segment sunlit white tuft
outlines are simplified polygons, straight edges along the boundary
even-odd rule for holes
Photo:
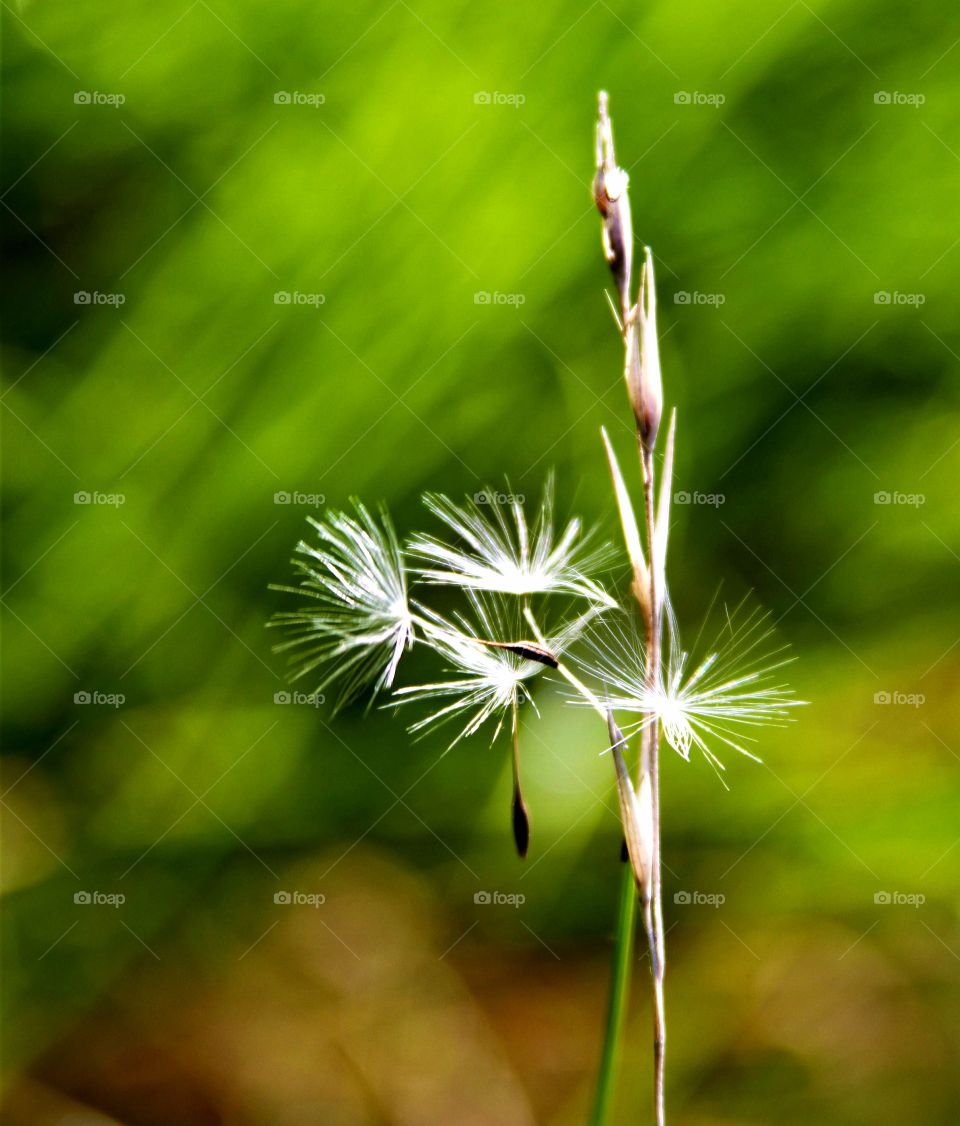
[[[795,700],[789,686],[778,682],[777,671],[792,660],[782,656],[786,647],[772,647],[773,632],[767,613],[758,609],[744,610],[743,603],[733,612],[724,614],[724,622],[706,656],[693,665],[690,653],[680,646],[672,614],[667,614],[667,660],[661,683],[652,691],[645,683],[646,660],[642,641],[607,615],[591,631],[592,656],[583,666],[605,686],[607,706],[614,712],[638,713],[643,717],[626,730],[636,730],[658,720],[667,743],[686,760],[693,749],[697,748],[717,771],[725,769],[713,747],[721,743],[756,761],[761,761],[746,745],[758,742],[751,729],[767,726],[781,726],[790,720],[790,710],[804,702]]]
[[[555,539],[552,481],[547,486],[532,526],[528,521],[521,499],[515,496],[499,504],[495,492],[481,494],[492,502],[481,506],[475,499],[459,504],[440,494],[427,494],[425,503],[462,543],[450,544],[434,536],[420,535],[412,540],[409,551],[427,563],[418,570],[425,581],[473,590],[520,596],[550,593],[568,594],[612,607],[616,603],[588,573],[605,559],[606,549],[591,548],[578,519],[572,519]]]
[[[339,684],[337,707],[341,707],[372,686],[373,694],[392,685],[401,654],[414,642],[413,619],[408,602],[403,555],[388,515],[382,510],[378,523],[363,505],[355,501],[356,517],[333,511],[322,521],[311,520],[321,542],[317,545],[299,542],[294,567],[304,577],[298,587],[279,587],[310,599],[310,604],[300,610],[277,614],[271,624],[284,628],[292,638],[276,647],[276,651],[291,651],[294,680],[328,664],[315,691],[321,693],[335,682]]]
[[[498,736],[505,720],[520,703],[531,698],[528,683],[547,666],[542,661],[530,659],[516,651],[502,647],[503,643],[522,642],[529,631],[524,631],[517,606],[499,597],[468,591],[471,613],[457,614],[452,622],[428,611],[418,620],[422,641],[433,648],[446,660],[454,678],[398,689],[393,696],[402,703],[414,701],[447,701],[410,727],[411,732],[418,732],[447,720],[466,719],[450,746],[473,734],[489,719],[497,721],[493,739]],[[595,614],[591,611],[559,630],[557,635],[546,639],[550,653],[558,658]]]

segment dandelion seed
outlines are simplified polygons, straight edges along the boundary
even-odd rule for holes
[[[496,722],[492,743],[497,739],[509,715],[512,735],[512,791],[511,822],[515,846],[521,859],[527,856],[530,838],[530,819],[521,786],[519,731],[519,706],[526,699],[534,705],[528,683],[545,668],[560,668],[559,657],[600,609],[594,606],[548,639],[538,633],[536,642],[522,639],[522,620],[519,602],[499,596],[467,590],[472,614],[458,614],[452,624],[423,607],[419,620],[422,640],[447,659],[455,678],[396,690],[395,697],[401,703],[413,701],[441,701],[440,706],[410,727],[411,732],[420,732],[449,720],[466,721],[447,749],[477,731],[488,719]],[[507,637],[521,640],[493,640]]]
[[[521,501],[514,497],[509,504],[491,504],[486,512],[472,499],[460,505],[439,494],[428,494],[424,499],[431,510],[464,544],[456,547],[432,536],[416,536],[410,544],[410,552],[428,563],[417,571],[426,582],[458,586],[465,589],[521,596],[544,593],[569,594],[611,607],[617,604],[587,572],[602,564],[608,555],[605,548],[591,548],[578,519],[571,520],[557,538],[554,533],[552,480],[547,486],[533,525],[529,524]]]
[[[697,748],[717,771],[725,769],[713,747],[721,743],[758,762],[757,756],[743,744],[757,742],[750,729],[766,726],[781,726],[790,720],[790,709],[804,703],[794,699],[790,687],[777,682],[776,672],[791,660],[781,657],[787,647],[772,647],[773,632],[767,613],[757,609],[745,611],[742,604],[727,617],[707,656],[693,666],[689,653],[680,646],[672,613],[668,613],[667,666],[656,688],[647,687],[645,649],[640,639],[606,617],[591,630],[592,658],[584,662],[585,669],[607,686],[606,705],[614,712],[640,713],[644,718],[625,729],[629,732],[658,721],[668,744],[685,759]]]
[[[453,623],[425,609],[420,620],[422,641],[438,652],[447,662],[454,678],[398,689],[394,695],[402,703],[413,701],[447,701],[411,726],[411,732],[419,732],[448,720],[465,719],[465,725],[451,742],[450,747],[474,733],[490,719],[497,721],[493,740],[499,735],[505,720],[520,703],[531,699],[528,683],[546,667],[550,667],[583,630],[596,611],[592,610],[562,628],[543,645],[522,641],[503,642],[503,638],[523,637],[519,607],[502,598],[467,590],[471,614],[457,614]]]
[[[378,523],[363,505],[355,501],[356,517],[333,511],[322,521],[310,519],[321,541],[317,545],[301,542],[296,549],[299,556],[292,564],[303,578],[298,587],[273,587],[306,597],[310,604],[298,610],[276,614],[270,624],[285,629],[291,639],[275,646],[275,651],[291,653],[292,678],[297,679],[325,666],[316,692],[339,682],[337,709],[344,706],[370,687],[374,695],[392,685],[400,658],[414,642],[414,618],[409,605],[403,555],[389,517],[383,509]]]
[[[451,672],[458,674],[455,678],[397,689],[395,696],[401,703],[417,700],[447,701],[411,726],[411,732],[419,732],[447,720],[465,718],[465,725],[449,746],[476,732],[489,719],[496,719],[495,740],[512,708],[530,697],[526,682],[543,670],[543,664],[520,655],[512,649],[488,646],[486,642],[492,637],[502,637],[503,615],[493,609],[488,601],[474,595],[470,598],[475,614],[475,620],[459,614],[454,624],[428,611],[422,639],[447,661]]]

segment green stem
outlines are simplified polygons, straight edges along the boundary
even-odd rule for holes
[[[604,1126],[609,1120],[612,1108],[627,1008],[629,999],[636,925],[637,891],[630,864],[624,864],[623,869],[607,1019],[602,1055],[591,1122],[593,1126]]]

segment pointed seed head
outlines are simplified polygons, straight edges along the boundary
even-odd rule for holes
[[[653,262],[650,248],[646,246],[637,313],[639,321],[633,343],[633,356],[628,342],[628,352],[626,377],[632,405],[641,439],[648,452],[654,448],[663,410],[663,395],[656,321],[656,298]]]
[[[608,113],[606,92],[601,91],[598,97],[598,119],[596,131],[596,171],[592,187],[594,200],[603,219],[602,230],[602,243],[604,254],[617,286],[623,316],[625,321],[632,304],[630,296],[633,250],[633,237],[632,220],[627,189],[629,179],[627,173],[616,165],[611,122]]]

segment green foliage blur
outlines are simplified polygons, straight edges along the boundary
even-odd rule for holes
[[[761,766],[727,754],[727,793],[705,763],[664,754],[669,1109],[677,1124],[950,1124],[960,1121],[960,771],[960,505],[960,76],[960,12],[933,0],[658,4],[365,3],[13,0],[3,5],[3,789],[4,1121],[157,1123],[582,1123],[598,1061],[620,866],[613,774],[597,724],[545,685],[522,730],[534,843],[524,864],[511,851],[508,745],[479,736],[443,757],[443,735],[412,742],[399,715],[276,702],[289,687],[264,622],[293,600],[276,592],[307,519],[357,496],[387,503],[401,532],[424,527],[423,489],[469,496],[488,485],[536,497],[554,466],[560,509],[617,532],[598,428],[606,426],[625,464],[633,445],[590,185],[596,90],[609,89],[619,160],[629,170],[636,234],[656,251],[666,396],[680,419],[670,569],[674,609],[692,636],[716,592],[731,605],[752,591],[797,657],[788,675],[806,706],[792,727],[761,733]],[[644,960],[638,959],[616,1121],[647,1121],[651,1054]],[[522,906],[475,903],[479,891],[525,896]]]

